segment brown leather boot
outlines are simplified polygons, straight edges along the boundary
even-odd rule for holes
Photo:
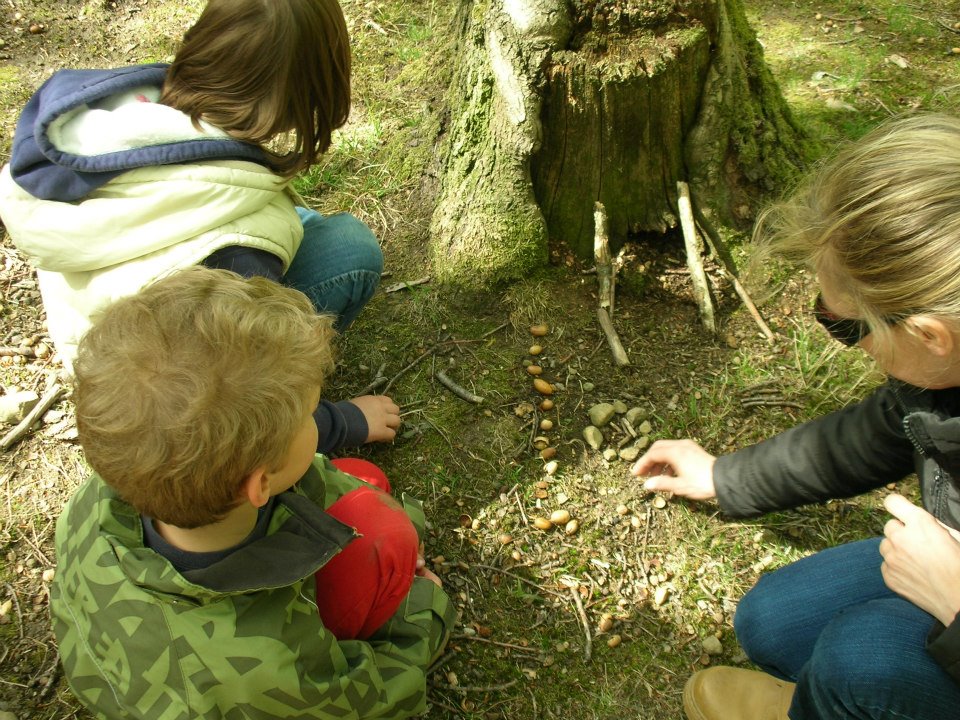
[[[717,666],[695,673],[688,681],[684,689],[683,704],[688,720],[787,720],[787,714],[796,684],[778,679],[766,673],[730,667]]]

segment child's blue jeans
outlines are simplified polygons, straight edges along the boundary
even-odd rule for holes
[[[790,720],[870,720],[908,718],[912,720],[943,720],[960,717],[960,688],[925,650],[926,637],[935,620],[929,614],[887,589],[881,575],[880,538],[829,548],[762,577],[738,605],[734,625],[739,642],[750,659],[772,675],[798,683],[789,713]]]
[[[324,216],[312,210],[298,207],[297,211],[304,227],[304,238],[283,279],[283,284],[303,292],[319,311],[333,314],[337,317],[336,328],[342,330],[349,326],[376,291],[383,268],[383,255],[375,236],[365,224],[348,212]]]

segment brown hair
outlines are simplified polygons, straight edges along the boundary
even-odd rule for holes
[[[830,278],[870,326],[883,350],[889,349],[890,330],[883,318],[903,318],[913,315],[934,315],[960,323],[960,118],[936,113],[897,118],[882,124],[823,164],[789,199],[766,210],[757,227],[756,238],[772,252],[808,266]]]
[[[75,402],[79,437],[90,466],[139,512],[181,528],[193,528],[215,522],[236,505],[242,480],[261,464],[272,470],[280,466],[315,397],[333,366],[331,318],[318,315],[305,295],[262,278],[244,279],[228,271],[196,267],[185,269],[109,306],[81,340],[75,367]]]
[[[274,170],[288,178],[316,163],[330,145],[332,131],[346,123],[350,108],[350,54],[349,39],[342,11],[336,0],[210,0],[196,23],[185,34],[182,45],[168,71],[160,102],[190,115],[195,124],[202,119],[238,139],[261,146],[269,154]],[[265,146],[281,134],[293,132],[293,150],[285,154],[271,153]]]

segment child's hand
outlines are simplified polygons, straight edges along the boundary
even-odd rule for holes
[[[945,626],[951,624],[960,609],[960,546],[953,534],[924,509],[914,505],[901,495],[891,494],[884,499],[887,510],[895,517],[886,523],[884,530],[885,537],[879,546],[883,561],[881,568],[884,581],[890,589],[940,620]]]
[[[425,567],[419,567],[416,572],[416,575],[430,580],[435,583],[438,587],[442,588],[442,582],[440,578],[434,573]]]
[[[696,500],[713,499],[716,495],[713,479],[713,465],[717,459],[691,440],[661,440],[654,443],[646,453],[632,467],[631,474],[635,476],[651,476],[644,483],[644,489],[652,491],[664,491]]]
[[[354,399],[350,401],[360,409],[366,419],[368,427],[368,434],[366,442],[387,442],[393,440],[401,423],[400,412],[399,408],[390,397],[383,395],[366,395]]]

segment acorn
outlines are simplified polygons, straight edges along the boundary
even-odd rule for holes
[[[544,395],[550,395],[554,393],[554,388],[550,383],[536,376],[533,381],[534,390]]]

